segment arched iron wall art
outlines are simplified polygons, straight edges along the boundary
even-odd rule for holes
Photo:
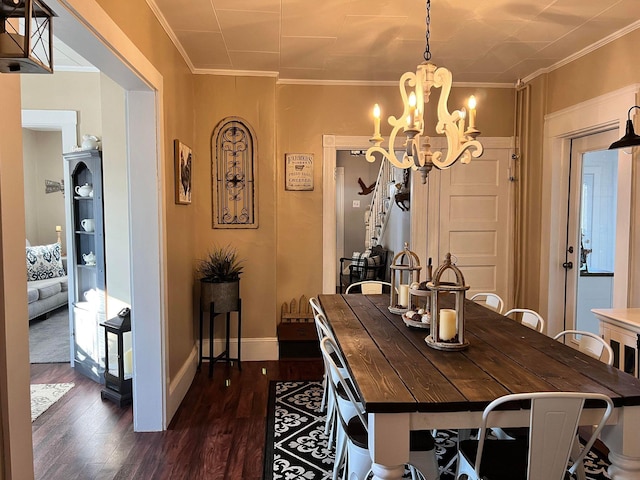
[[[252,129],[245,120],[238,117],[227,117],[220,121],[213,133],[211,140],[212,168],[212,185],[213,193],[212,200],[213,228],[258,228],[257,203],[257,186],[255,181],[257,174],[257,164],[255,160],[257,149],[255,135]]]

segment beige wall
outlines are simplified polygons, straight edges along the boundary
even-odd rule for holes
[[[169,360],[168,367],[169,382],[174,378],[192,352],[195,344],[194,337],[193,305],[194,289],[194,266],[197,253],[195,242],[197,205],[177,205],[174,201],[174,185],[173,140],[178,139],[190,146],[194,145],[195,136],[194,125],[195,118],[194,93],[194,77],[145,2],[123,2],[119,0],[96,0],[101,6],[162,75],[164,92],[163,107],[165,142],[163,146],[165,167],[165,178],[166,236],[167,264],[165,270],[167,281],[168,328],[166,337]],[[197,164],[200,152],[195,152]]]
[[[45,193],[45,180],[60,181],[63,177],[63,161],[60,153],[62,149],[62,138],[60,132],[34,131],[23,129],[25,192],[25,207],[26,237],[32,245],[53,244],[57,239],[55,228],[58,225],[64,228],[65,222],[64,197],[61,192]],[[64,245],[64,238],[62,238],[63,251],[65,251]]]
[[[528,191],[524,207],[527,220],[524,228],[529,242],[524,250],[525,260],[525,276],[522,280],[525,286],[521,300],[521,306],[537,309],[540,301],[540,265],[542,261],[540,251],[541,218],[539,206],[545,190],[542,181],[542,161],[544,130],[544,116],[635,83],[640,83],[640,65],[637,61],[637,46],[640,42],[640,30],[636,30],[593,52],[545,75],[540,76],[530,82],[531,108],[529,115],[530,126],[528,151],[524,152],[523,162],[526,167],[526,176],[524,180]],[[637,227],[640,223],[637,192],[640,185],[639,170],[634,162],[634,188],[633,192],[631,254],[632,263],[635,267],[631,269],[629,306],[634,307],[640,306],[640,273],[637,260],[640,249],[640,235]]]
[[[278,269],[276,254],[277,245],[276,222],[278,217],[275,179],[277,170],[277,160],[275,146],[275,129],[276,87],[274,78],[256,77],[234,77],[197,75],[195,79],[195,96],[197,100],[195,112],[196,140],[194,147],[194,178],[192,200],[196,215],[193,226],[196,238],[195,249],[197,258],[202,258],[214,244],[222,246],[229,244],[237,247],[239,254],[244,260],[244,268],[240,284],[240,292],[243,303],[243,338],[275,337],[276,311],[276,273]],[[211,136],[218,123],[228,116],[241,117],[251,126],[256,136],[257,153],[256,162],[257,171],[258,229],[212,229],[212,195]]]
[[[103,188],[105,237],[105,256],[107,263],[106,273],[107,287],[107,319],[115,316],[122,308],[131,304],[130,280],[129,217],[128,212],[129,192],[127,162],[127,150],[125,120],[125,91],[105,74],[100,74],[100,97],[101,131],[103,159]]]
[[[3,126],[0,130],[0,343],[0,406],[2,410],[5,466],[7,478],[28,480],[33,478],[33,461],[30,416],[29,367],[26,277],[24,250],[25,221],[24,216],[24,182],[23,175],[20,92],[20,80],[18,76],[0,74],[0,103],[3,109]]]

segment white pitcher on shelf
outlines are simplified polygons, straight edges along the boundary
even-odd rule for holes
[[[91,185],[87,183],[85,183],[85,184],[81,186],[79,185],[75,187],[75,193],[80,196],[83,197],[93,196],[93,189]]]
[[[96,259],[95,255],[92,251],[87,254],[83,254],[83,259],[85,263],[85,265],[96,265]]]
[[[82,142],[81,144],[82,150],[89,150],[98,149],[100,140],[97,136],[93,135],[83,135],[82,138]]]

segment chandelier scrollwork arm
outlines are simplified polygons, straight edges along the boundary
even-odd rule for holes
[[[429,46],[430,12],[430,0],[426,0],[427,15],[426,19],[427,27],[425,57],[426,61],[418,66],[416,72],[407,72],[402,75],[399,82],[400,93],[403,105],[403,114],[398,118],[389,115],[387,122],[392,127],[387,148],[381,146],[384,140],[380,132],[380,110],[377,104],[374,109],[374,136],[370,139],[372,146],[367,150],[366,159],[372,163],[379,154],[398,168],[413,168],[421,171],[424,183],[429,172],[434,166],[439,169],[449,168],[459,160],[464,164],[470,163],[471,159],[480,157],[483,152],[483,145],[475,138],[481,134],[475,125],[476,103],[474,96],[469,97],[468,111],[464,108],[449,113],[448,101],[453,81],[451,72],[443,67],[438,67],[429,61],[431,55]],[[441,89],[437,107],[437,122],[435,126],[436,133],[445,135],[447,141],[446,154],[442,151],[431,152],[428,136],[423,138],[425,130],[425,122],[424,113],[433,87]],[[394,151],[396,138],[401,129],[406,138],[404,154],[400,160]],[[468,114],[468,127],[464,129]]]

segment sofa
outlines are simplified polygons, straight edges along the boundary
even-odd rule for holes
[[[58,308],[68,303],[68,281],[66,271],[66,259],[62,259],[60,243],[50,245],[26,246],[27,284],[28,310],[28,320],[32,320]]]

